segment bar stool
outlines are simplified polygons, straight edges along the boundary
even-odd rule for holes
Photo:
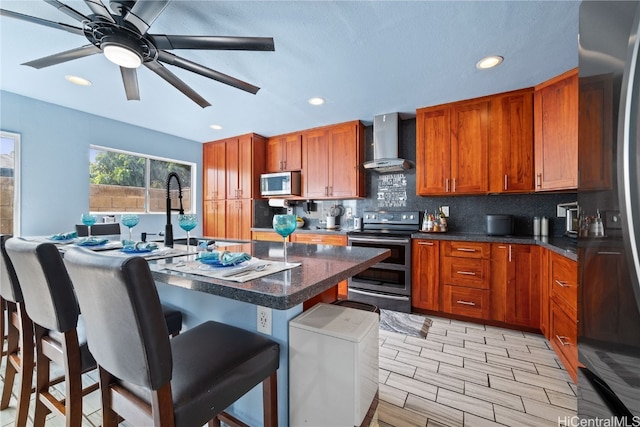
[[[27,421],[34,367],[34,343],[33,324],[25,311],[22,293],[14,268],[6,252],[5,243],[11,236],[7,235],[0,235],[0,295],[3,306],[3,323],[0,329],[4,335],[4,316],[6,307],[7,337],[6,363],[3,388],[0,403],[0,409],[8,409],[16,375],[18,375],[18,386],[16,409],[15,426],[24,427]]]
[[[55,245],[48,243],[29,242],[19,238],[11,238],[5,244],[6,250],[13,265],[22,290],[26,310],[34,324],[36,353],[36,389],[34,423],[35,427],[44,427],[46,414],[52,412],[66,419],[66,425],[70,427],[81,426],[82,420],[82,396],[98,389],[99,385],[95,383],[82,388],[82,374],[96,368],[96,364],[87,346],[82,319],[79,315],[78,304],[68,275],[59,252]],[[51,361],[63,368],[66,394],[64,400],[57,400],[50,391],[51,383],[49,379]]]
[[[85,319],[89,346],[98,363],[102,401],[103,427],[114,427],[121,417],[133,425],[186,426],[219,425],[220,418],[230,425],[243,425],[240,421],[222,411],[256,385],[263,384],[263,417],[265,426],[277,426],[277,370],[279,366],[279,344],[255,333],[217,322],[209,321],[183,332],[177,337],[169,339],[162,321],[162,310],[154,281],[147,262],[141,257],[126,258],[106,257],[82,248],[72,248],[65,253],[65,261]]]

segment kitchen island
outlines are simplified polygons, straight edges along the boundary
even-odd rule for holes
[[[389,250],[355,247],[342,247],[322,245],[288,244],[288,261],[301,266],[242,283],[168,270],[169,264],[185,262],[186,257],[168,258],[149,262],[162,302],[183,311],[183,327],[187,329],[210,319],[253,331],[257,331],[257,306],[266,307],[271,316],[272,338],[280,344],[280,366],[278,372],[278,418],[280,426],[288,426],[289,406],[288,383],[289,336],[288,329],[289,321],[303,311],[303,303],[348,278],[379,262],[389,256]],[[259,385],[229,408],[229,412],[251,425],[262,426],[262,389]],[[246,252],[257,258],[267,260],[282,261],[282,243],[253,241],[245,243],[232,243],[224,249],[235,252]]]

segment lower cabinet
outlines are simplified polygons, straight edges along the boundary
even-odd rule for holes
[[[440,242],[436,240],[412,239],[412,306],[422,309],[436,311],[440,310],[439,297],[440,280],[439,269],[439,254]]]
[[[449,313],[453,314],[481,319],[490,319],[490,290],[486,289],[477,289],[460,286],[450,285],[442,285],[442,309],[445,313]]]
[[[204,231],[204,235],[213,238],[226,238],[226,204],[225,200],[205,200],[203,203],[204,221],[203,219]]]
[[[278,234],[274,231],[252,231],[251,236],[252,234],[252,240],[264,241],[283,242],[283,237]],[[286,239],[287,243],[291,240],[289,235]]]
[[[253,220],[252,211],[252,199],[236,199],[232,200],[226,200],[226,239],[251,240],[251,228]]]

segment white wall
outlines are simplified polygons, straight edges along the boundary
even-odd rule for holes
[[[21,226],[20,235],[45,235],[73,230],[82,213],[89,210],[89,145],[97,145],[190,162],[197,164],[195,193],[197,197],[196,213],[202,215],[202,203],[199,196],[202,188],[202,147],[201,143],[146,129],[51,104],[0,90],[0,129],[21,134]],[[165,229],[166,214],[150,214],[141,216],[140,224],[134,229],[134,233],[146,232],[155,233]],[[174,238],[187,235],[178,227],[175,213],[172,222],[174,226]],[[199,226],[192,232],[192,236],[201,235],[202,225],[201,220]]]

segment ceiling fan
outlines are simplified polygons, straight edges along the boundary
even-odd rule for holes
[[[7,10],[0,8],[0,15],[14,18],[85,36],[90,44],[21,64],[38,69],[101,53],[112,62],[119,65],[126,94],[128,100],[140,100],[136,69],[142,64],[161,77],[203,108],[212,105],[165,67],[162,63],[173,65],[256,95],[259,88],[248,83],[170,53],[170,49],[275,51],[273,38],[261,37],[233,37],[148,34],[148,29],[168,4],[170,0],[111,0],[109,4],[113,13],[109,12],[102,0],[83,0],[93,13],[87,16],[57,0],[43,0],[47,3],[81,23],[82,27],[47,20]]]

